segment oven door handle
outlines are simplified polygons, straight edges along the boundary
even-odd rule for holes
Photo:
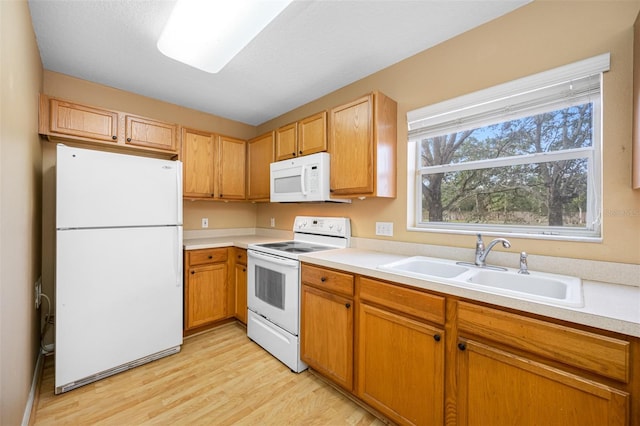
[[[300,263],[296,260],[292,260],[270,255],[257,252],[251,250],[248,252],[249,258],[254,257],[254,258],[273,263],[278,265],[290,267],[298,267]]]

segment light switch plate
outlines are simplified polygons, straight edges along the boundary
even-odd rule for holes
[[[387,236],[393,236],[393,222],[376,222],[376,235]]]
[[[202,218],[201,227],[204,228],[208,228],[208,218]]]

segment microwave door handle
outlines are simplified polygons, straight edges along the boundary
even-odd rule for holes
[[[303,165],[302,167],[301,180],[301,192],[304,197],[305,195],[306,197],[307,193],[305,189],[306,185],[307,171],[307,166]]]

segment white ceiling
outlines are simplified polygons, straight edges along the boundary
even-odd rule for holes
[[[156,43],[174,4],[173,0],[29,0],[32,19],[44,68],[50,70],[253,125],[257,125],[320,97],[526,4],[528,0],[295,0],[218,74],[209,74],[167,58],[157,50]]]

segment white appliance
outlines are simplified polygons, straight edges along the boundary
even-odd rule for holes
[[[297,216],[294,221],[294,240],[261,244],[249,244],[248,249],[248,273],[247,280],[248,290],[247,294],[248,310],[247,331],[248,337],[257,343],[285,364],[294,372],[301,372],[308,367],[300,358],[300,263],[298,259],[300,254],[349,247],[351,234],[349,218],[336,217],[319,217]]]
[[[351,203],[350,199],[340,199],[332,198],[330,194],[330,158],[328,153],[323,152],[276,162],[270,164],[270,202],[340,202]]]
[[[162,160],[76,148],[58,145],[56,171],[56,230],[55,393],[61,393],[156,359],[178,352],[182,343],[182,308],[183,304],[182,263],[182,164],[177,161]]]

